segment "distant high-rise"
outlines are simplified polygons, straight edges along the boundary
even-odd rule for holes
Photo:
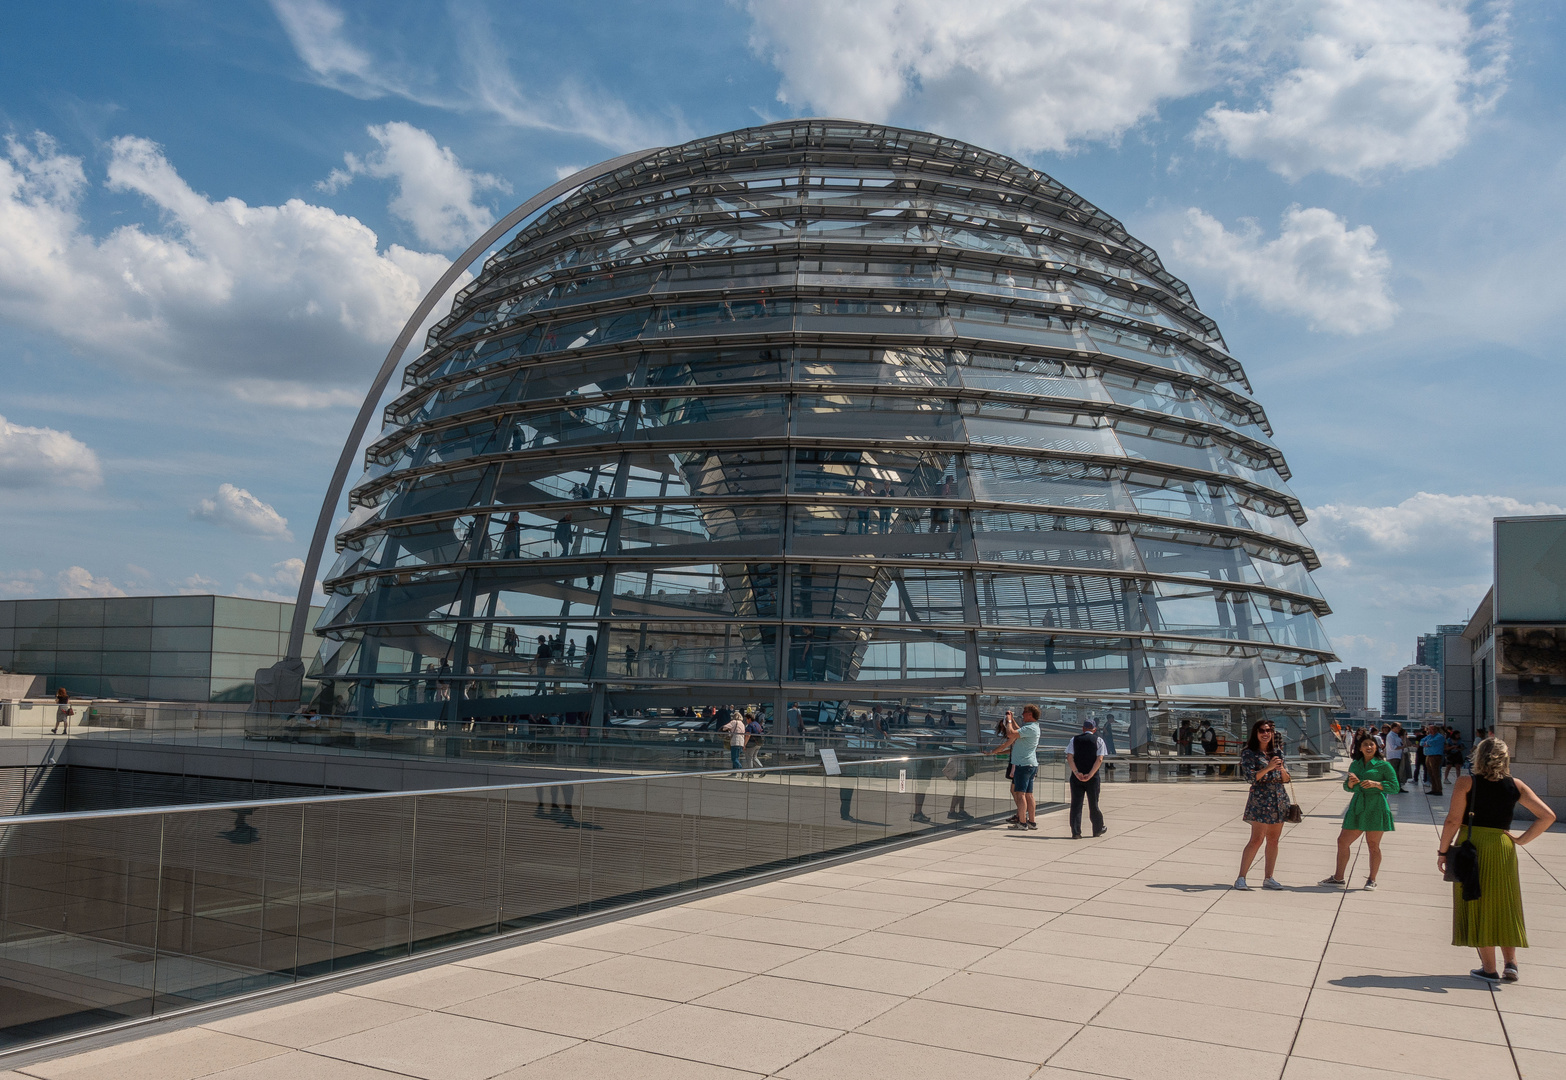
[[[1439,672],[1426,665],[1414,664],[1403,667],[1396,678],[1398,712],[1410,718],[1439,714],[1441,710],[1441,678]]]
[[[1381,711],[1384,717],[1398,714],[1398,678],[1394,676],[1382,676],[1382,700]]]
[[[1362,667],[1354,667],[1338,671],[1334,677],[1334,682],[1345,711],[1355,718],[1363,717],[1369,708],[1368,691],[1368,671]]]

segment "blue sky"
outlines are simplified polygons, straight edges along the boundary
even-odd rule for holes
[[[1342,657],[1382,675],[1411,660],[1414,634],[1466,616],[1485,589],[1492,515],[1566,512],[1559,343],[1566,303],[1558,254],[1566,240],[1566,145],[1560,5],[1449,0],[1086,0],[949,4],[927,0],[545,4],[150,1],[10,6],[0,50],[0,504],[7,526],[0,558],[0,596],[208,591],[290,597],[321,492],[363,386],[417,296],[489,221],[564,173],[614,154],[795,115],[841,115],[925,128],[1012,154],[1064,182],[1155,246],[1220,324],[1270,415],[1325,564],[1317,579],[1336,611],[1326,625]]]

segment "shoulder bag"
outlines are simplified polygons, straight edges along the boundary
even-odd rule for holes
[[[1303,812],[1301,807],[1295,798],[1292,782],[1287,785],[1287,791],[1289,802],[1289,807],[1286,819],[1288,823],[1301,823],[1303,819]]]
[[[1479,875],[1478,852],[1471,839],[1475,779],[1471,781],[1465,809],[1465,821],[1467,832],[1462,841],[1449,847],[1446,856],[1446,867],[1443,880],[1461,884],[1464,901],[1478,900],[1482,894]]]

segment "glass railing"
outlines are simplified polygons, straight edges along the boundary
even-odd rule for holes
[[[845,763],[839,776],[814,766],[713,773],[674,773],[559,783],[0,818],[0,981],[21,1005],[0,1016],[0,1048],[10,1048],[178,1010],[476,939],[514,932],[1006,815],[1013,809],[1001,757],[954,754]],[[1042,768],[1036,796],[1043,805],[1064,800],[1063,770],[1057,760]]]

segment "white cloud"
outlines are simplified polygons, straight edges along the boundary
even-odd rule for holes
[[[303,559],[291,558],[273,564],[268,574],[250,572],[245,574],[235,591],[235,595],[291,603],[295,602],[304,567]],[[325,597],[318,580],[314,594],[318,598]]]
[[[754,23],[751,46],[782,73],[778,100],[830,116],[911,123],[1011,152],[1060,151],[1081,140],[1112,139],[1155,113],[1159,101],[1195,90],[1198,76],[1191,66],[1193,0],[1077,0],[1050,4],[1028,0],[972,0],[958,5],[936,0],[873,0],[857,3],[817,0],[783,4],[770,0],[750,0],[746,7]]]
[[[32,597],[37,595],[43,576],[42,571],[34,570],[0,572],[0,598],[10,599]]]
[[[1390,327],[1397,311],[1388,282],[1390,259],[1377,245],[1377,235],[1368,224],[1349,230],[1344,220],[1326,209],[1291,207],[1284,213],[1280,235],[1265,242],[1255,221],[1245,221],[1238,232],[1230,232],[1218,221],[1196,207],[1187,211],[1183,229],[1169,249],[1178,262],[1214,274],[1224,282],[1230,296],[1245,295],[1257,301],[1265,310],[1308,318],[1311,328],[1349,335]]]
[[[201,499],[190,512],[192,518],[207,521],[242,533],[270,539],[292,540],[292,534],[287,525],[287,520],[271,506],[244,489],[225,483],[220,485],[214,497]]]
[[[125,591],[104,578],[97,578],[83,567],[73,565],[56,575],[56,582],[59,587],[61,595],[67,597],[119,597],[127,595]]]
[[[411,225],[420,241],[438,248],[466,247],[495,220],[491,210],[474,202],[476,194],[490,189],[508,193],[511,187],[501,178],[464,169],[451,149],[439,146],[429,133],[401,121],[367,128],[369,135],[380,144],[381,150],[363,159],[345,153],[345,169],[336,170],[317,187],[333,193],[359,175],[394,180],[398,188],[388,207],[394,215]]]
[[[247,385],[254,400],[266,386],[291,403],[359,385],[378,348],[387,345],[422,294],[448,265],[446,258],[393,245],[381,252],[374,232],[355,219],[295,198],[280,206],[250,206],[235,198],[214,201],[188,187],[153,142],[124,136],[110,143],[109,189],[138,194],[161,213],[159,227],[123,226],[100,238],[88,233],[77,208],[87,182],[78,159],[65,155],[42,133],[29,146],[13,138],[0,158],[0,320],[55,335],[92,359],[133,365],[170,377]]]
[[[205,595],[217,593],[219,583],[214,579],[206,577],[199,573],[194,573],[180,581],[178,591],[180,595]]]
[[[0,415],[0,487],[13,489],[34,488],[52,489],[61,486],[92,489],[102,483],[100,463],[93,450],[67,432],[44,427],[28,427],[11,423]]]
[[[451,25],[438,27],[438,37],[455,36],[455,57],[447,64],[426,39],[403,43],[376,41],[386,33],[372,18],[351,29],[343,11],[325,0],[271,0],[272,7],[298,55],[319,83],[361,98],[397,96],[424,106],[460,112],[485,111],[514,126],[581,136],[622,151],[681,141],[691,136],[680,118],[643,115],[612,94],[569,75],[547,77],[549,90],[542,93],[529,90],[513,73],[503,42],[515,31],[494,25],[481,5],[451,6],[445,13]],[[530,53],[524,56],[524,65],[538,76],[541,58]],[[426,26],[425,33],[436,34],[436,28]]]
[[[342,12],[323,0],[272,0],[271,6],[300,58],[318,76],[332,81],[340,89],[361,89],[362,96],[377,96],[385,92],[399,92],[395,84],[389,82],[366,51],[348,40],[344,30],[345,17]]]
[[[1485,5],[1489,20],[1473,19],[1469,0],[1317,0],[1302,38],[1293,45],[1292,68],[1272,75],[1262,91],[1263,102],[1250,110],[1218,105],[1207,111],[1198,136],[1220,144],[1237,157],[1257,159],[1287,178],[1297,179],[1317,169],[1359,181],[1381,173],[1431,166],[1450,157],[1467,141],[1474,118],[1489,109],[1504,90],[1506,4]]]
[[[1366,664],[1387,674],[1412,661],[1414,636],[1431,631],[1436,624],[1461,622],[1476,608],[1490,584],[1494,517],[1566,513],[1566,509],[1549,503],[1527,503],[1512,497],[1492,495],[1454,495],[1420,492],[1392,506],[1329,504],[1310,509],[1307,531],[1324,565],[1312,576],[1335,611],[1326,626],[1345,662]],[[1352,633],[1338,634],[1338,626],[1352,628]]]

